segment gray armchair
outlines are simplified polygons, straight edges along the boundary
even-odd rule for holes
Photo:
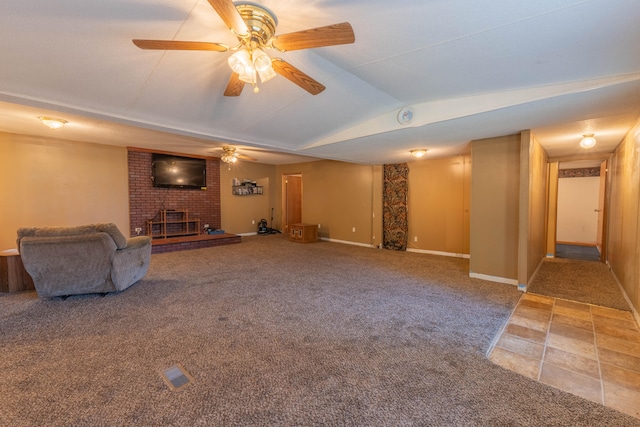
[[[149,266],[151,253],[151,237],[145,236],[127,238],[120,232],[115,224],[106,223],[69,227],[19,228],[17,242],[23,265],[32,278],[38,295],[45,298],[78,294],[105,293],[124,290],[145,276]]]

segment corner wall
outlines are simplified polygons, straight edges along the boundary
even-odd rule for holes
[[[280,183],[284,174],[302,174],[302,222],[322,225],[317,234],[322,238],[373,246],[381,242],[382,232],[381,224],[382,210],[381,196],[382,192],[381,171],[382,167],[326,160],[277,166],[276,178]],[[282,194],[280,190],[276,196],[277,218],[282,218]]]
[[[519,218],[518,273],[518,284],[525,290],[530,280],[542,262],[546,254],[547,218],[549,193],[548,176],[548,156],[531,131],[523,131],[521,135],[521,161]]]
[[[220,162],[220,182],[221,226],[227,233],[238,234],[249,234],[257,232],[258,223],[262,219],[266,219],[269,226],[280,230],[279,218],[276,214],[276,195],[280,188],[276,180],[276,166],[263,164],[240,160],[229,168],[228,164]],[[241,182],[245,179],[256,181],[257,186],[263,186],[263,194],[257,194],[242,196],[232,194],[232,178],[237,178]],[[272,207],[274,212],[273,225],[271,221]]]
[[[607,260],[614,274],[621,284],[630,300],[637,314],[640,310],[640,245],[640,152],[640,120],[616,149],[612,156],[609,170],[610,186],[610,198],[607,240]]]
[[[518,284],[518,255],[520,180],[520,168],[521,134],[472,141],[471,213],[470,224],[470,276],[510,284]]]
[[[530,131],[524,131],[519,134],[473,141],[472,146],[473,170],[471,188],[470,276],[501,283],[518,285],[524,291],[546,254],[548,182],[548,156]]]

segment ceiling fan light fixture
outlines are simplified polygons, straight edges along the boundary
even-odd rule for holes
[[[262,83],[264,83],[270,80],[276,76],[276,72],[273,68],[271,59],[262,49],[256,48],[252,53],[253,63]]]
[[[237,162],[237,158],[234,155],[229,153],[225,153],[221,158],[222,161],[226,163],[233,163]]]
[[[62,127],[67,123],[68,123],[66,120],[62,119],[43,116],[39,116],[38,118],[42,121],[42,123],[52,129],[57,129]]]
[[[252,55],[253,62],[255,69],[259,72],[266,71],[271,68],[272,68],[271,63],[271,59],[262,49],[257,48],[253,50]]]
[[[580,142],[580,146],[584,149],[589,149],[595,146],[596,144],[596,140],[594,136],[594,134],[584,134],[582,139]]]
[[[258,48],[251,51],[246,48],[242,48],[229,57],[228,63],[233,72],[237,74],[239,79],[243,82],[251,84],[255,86],[257,82],[257,76],[259,76],[261,82],[263,83],[275,77],[276,73],[273,68],[271,58],[262,50]]]
[[[419,159],[423,157],[426,154],[427,150],[428,149],[414,149],[416,150],[411,150],[410,152],[415,158]]]
[[[270,80],[276,76],[276,74],[275,70],[271,67],[264,71],[258,71],[258,74],[262,83],[264,83]]]
[[[230,146],[227,146],[223,147],[223,154],[220,159],[224,162],[229,164],[230,165],[234,163],[238,160],[235,153],[235,147]]]
[[[239,50],[229,57],[228,64],[232,70],[234,72],[242,76],[248,69],[252,68],[251,63],[249,52],[245,49]]]
[[[256,77],[256,70],[252,67],[247,68],[242,74],[239,75],[239,79],[244,82],[247,83],[254,85],[257,82]]]

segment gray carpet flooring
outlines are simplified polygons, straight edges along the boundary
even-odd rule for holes
[[[237,245],[153,255],[150,271],[145,278],[127,290],[102,297],[96,295],[40,300],[33,292],[0,295],[0,426],[543,426],[640,426],[640,421],[616,411],[528,379],[491,363],[485,354],[521,296],[515,287],[468,278],[468,260],[374,249],[324,242],[304,244],[290,242],[280,235],[249,237]],[[192,383],[174,392],[162,381],[161,372],[178,363],[194,378]]]
[[[630,307],[623,295],[621,290],[609,268],[605,263],[581,260],[549,258],[544,260],[528,288],[528,292],[540,294],[552,297],[565,299],[627,311],[631,311]]]
[[[559,258],[573,259],[589,261],[600,261],[600,253],[597,247],[593,246],[572,245],[566,244],[556,244],[556,257]]]

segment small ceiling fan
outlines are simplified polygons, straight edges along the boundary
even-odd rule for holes
[[[221,159],[223,162],[231,164],[237,162],[238,159],[253,161],[257,161],[257,159],[241,154],[236,152],[236,147],[232,146],[222,146],[223,153]]]
[[[347,22],[279,35],[275,35],[277,24],[277,19],[274,13],[262,6],[255,3],[243,1],[233,2],[229,0],[207,0],[240,42],[235,46],[230,47],[220,43],[188,41],[133,39],[133,43],[141,49],[215,51],[219,52],[236,51],[227,59],[232,71],[224,96],[239,96],[247,82],[254,87],[254,92],[258,92],[257,79],[264,83],[279,74],[313,95],[317,95],[326,87],[281,58],[272,58],[266,54],[265,49],[274,49],[281,52],[320,47],[354,43],[355,36],[351,25]]]

